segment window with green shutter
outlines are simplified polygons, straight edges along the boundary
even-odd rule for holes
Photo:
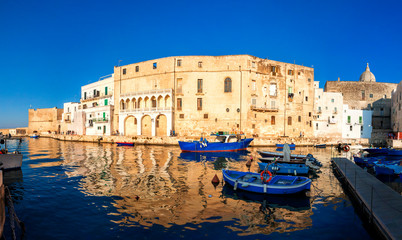
[[[348,123],[351,123],[351,116],[348,116]]]
[[[359,116],[359,123],[362,124],[362,116]]]
[[[108,99],[105,99],[104,101],[104,105],[107,106],[108,104]]]
[[[105,95],[108,95],[108,89],[109,88],[105,87]]]

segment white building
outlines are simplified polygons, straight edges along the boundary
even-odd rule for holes
[[[85,115],[80,106],[80,103],[73,102],[64,103],[63,113],[62,116],[62,120],[65,124],[65,129],[63,129],[64,134],[75,134],[82,135],[86,132],[84,130],[85,119]]]
[[[314,81],[314,91],[315,95],[314,104],[314,118],[313,122],[314,134],[315,137],[342,137],[343,111],[343,98],[342,93],[330,92],[324,92],[322,88],[319,88],[319,81]]]
[[[345,104],[343,107],[343,125],[342,138],[351,138],[355,139],[364,138],[370,139],[372,130],[372,118],[373,110],[363,110],[349,109],[348,105]]]
[[[111,74],[100,78],[99,81],[86,85],[81,88],[81,108],[85,114],[85,135],[110,135],[113,133],[112,124],[112,120],[114,108],[114,100],[113,96],[114,86],[114,78],[113,74]]]

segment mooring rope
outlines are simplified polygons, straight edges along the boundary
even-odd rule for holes
[[[22,232],[21,237],[22,240],[25,232],[25,226],[23,222],[19,220],[19,219],[15,211],[13,203],[10,192],[7,186],[5,188],[5,192],[6,204],[8,208],[9,215],[10,221],[10,225],[12,232],[12,239],[15,240],[16,240],[15,227],[15,223],[13,222],[16,222],[18,227],[20,228]]]

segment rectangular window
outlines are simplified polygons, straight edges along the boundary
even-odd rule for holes
[[[232,82],[231,78],[226,78],[224,81],[224,91],[225,93],[230,92],[232,92]]]
[[[177,98],[177,110],[182,110],[182,98]]]
[[[154,62],[153,65],[153,69],[157,69],[157,62]]]
[[[108,95],[108,87],[105,87],[105,95]]]
[[[136,66],[135,69],[136,72],[139,72],[139,66]]]
[[[288,93],[291,94],[293,93],[293,91],[292,87],[288,87]]]
[[[123,75],[127,74],[126,73],[126,68],[124,68],[123,71]]]
[[[348,116],[347,120],[347,124],[348,122],[350,125],[351,121],[351,116]]]
[[[176,93],[181,94],[182,94],[182,78],[178,78],[177,81],[177,86]]]
[[[256,80],[252,80],[252,90],[255,91],[256,91]]]
[[[252,64],[252,68],[255,68],[255,62],[253,60]]]
[[[316,130],[318,130],[318,123],[316,123]]]
[[[271,101],[271,108],[274,109],[277,107],[274,105],[276,105],[275,101]]]
[[[311,82],[311,78],[308,78],[308,82]]]
[[[88,93],[84,92],[84,101],[87,97],[87,94]]]
[[[298,122],[301,122],[301,116],[298,116]]]
[[[321,107],[319,105],[318,109],[318,113],[321,113]]]
[[[252,101],[252,106],[256,107],[256,103],[257,99],[253,98]]]
[[[271,116],[271,125],[275,125],[275,116]]]
[[[179,118],[183,119],[184,118],[184,114],[180,114],[179,117]]]
[[[180,59],[177,60],[177,65],[178,67],[182,66],[182,60]]]
[[[311,117],[312,113],[310,111],[309,113],[309,117]]]
[[[334,103],[334,99],[331,99],[331,102]]]
[[[292,117],[288,117],[288,125],[292,125]]]
[[[362,124],[362,116],[359,116],[359,124]]]
[[[305,99],[306,103],[308,100],[308,96],[306,96]]]
[[[370,98],[373,98],[373,94],[370,94]]]
[[[252,124],[252,129],[255,129],[255,124]]]
[[[365,100],[365,91],[363,89],[361,92],[362,96],[362,100]]]
[[[202,110],[202,98],[197,98],[197,110]]]
[[[351,127],[350,125],[350,131],[354,130],[353,129],[352,125]]]
[[[157,104],[156,99],[153,99],[152,102],[152,108],[156,108]]]
[[[361,126],[361,130],[363,133],[363,126]]]
[[[198,79],[197,82],[197,93],[202,93],[203,91],[203,79]]]
[[[199,61],[198,63],[198,67],[201,68],[202,68],[202,61]]]
[[[204,119],[208,119],[208,114],[204,114]]]
[[[269,88],[270,94],[270,96],[277,96],[277,87],[276,83],[271,83],[270,86],[270,90]]]
[[[288,70],[288,75],[293,75],[293,70]]]
[[[272,66],[271,68],[271,72],[275,73],[276,71],[276,66]]]

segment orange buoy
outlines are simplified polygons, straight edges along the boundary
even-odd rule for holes
[[[219,184],[220,181],[217,175],[215,173],[215,175],[212,180],[212,182],[211,180],[212,184]]]

